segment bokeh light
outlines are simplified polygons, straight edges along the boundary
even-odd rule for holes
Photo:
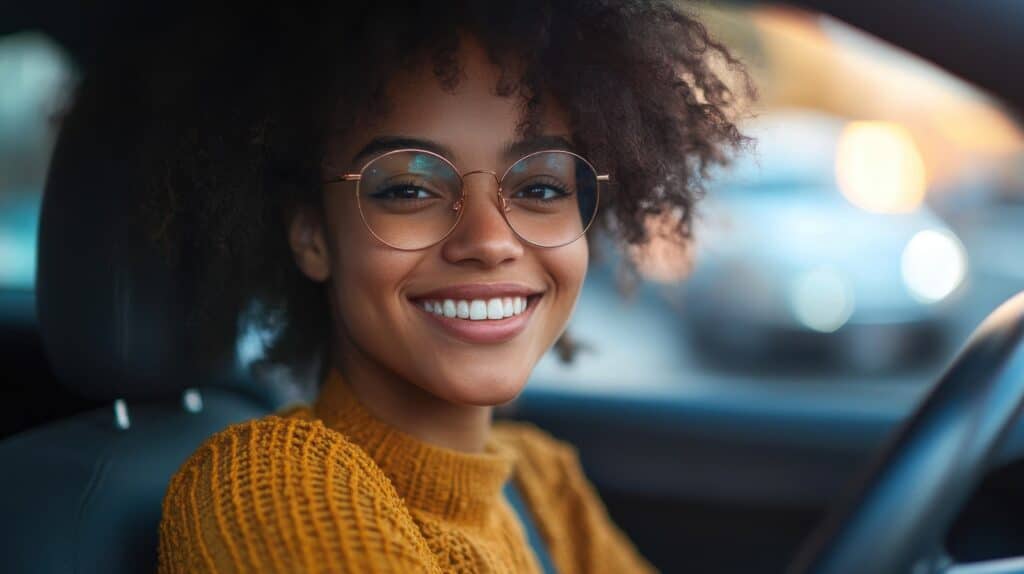
[[[923,159],[909,132],[898,124],[888,122],[856,121],[848,124],[840,136],[836,160],[836,175],[840,189],[845,197],[853,204],[868,211],[880,213],[900,213],[913,211],[919,207],[924,200],[927,183]]]
[[[967,270],[967,257],[964,247],[952,233],[944,230],[930,229],[918,232],[908,243],[903,252],[901,263],[902,276],[909,292],[918,300],[928,303],[937,302],[949,296],[964,280]]]
[[[790,306],[797,320],[805,326],[815,331],[827,333],[836,331],[848,322],[854,310],[854,293],[849,281],[839,270],[822,266],[797,275],[792,281],[789,292]]]

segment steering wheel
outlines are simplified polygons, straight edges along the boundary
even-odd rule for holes
[[[1003,574],[1024,572],[1024,557],[957,565],[942,550],[943,536],[982,475],[1024,403],[1024,291],[1000,306],[977,328],[959,354],[910,418],[901,426],[845,497],[841,498],[818,529],[807,540],[788,572],[792,574]]]

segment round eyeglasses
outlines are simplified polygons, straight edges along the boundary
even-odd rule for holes
[[[372,235],[384,244],[400,250],[416,250],[428,248],[444,240],[457,227],[464,211],[465,200],[463,180],[468,175],[480,173],[492,175],[497,181],[498,206],[508,225],[521,240],[539,247],[552,248],[566,245],[583,236],[596,217],[599,199],[599,183],[609,181],[609,175],[599,175],[589,162],[575,153],[562,150],[544,150],[531,153],[514,162],[499,179],[494,171],[476,170],[461,174],[449,160],[431,151],[416,149],[400,149],[384,153],[367,162],[358,173],[346,174],[324,180],[324,184],[354,181],[357,204],[361,218]]]

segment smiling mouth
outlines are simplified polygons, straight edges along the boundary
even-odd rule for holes
[[[531,308],[543,294],[539,293],[535,295],[468,299],[422,299],[414,302],[425,311],[434,315],[451,319],[458,319],[477,322],[484,322],[499,321],[521,315]]]

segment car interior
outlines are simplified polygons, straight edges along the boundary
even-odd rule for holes
[[[928,367],[893,374],[799,375],[762,366],[741,377],[730,371],[678,371],[673,365],[685,339],[674,300],[660,284],[644,283],[627,300],[618,296],[613,258],[594,266],[578,314],[601,308],[570,328],[584,342],[604,325],[636,326],[645,342],[582,371],[545,359],[520,399],[498,411],[498,416],[530,421],[574,445],[613,519],[654,565],[664,572],[764,572],[823,573],[948,572],[958,574],[1024,572],[1024,422],[1017,419],[1024,401],[1024,274],[994,290]],[[256,378],[236,362],[211,373],[189,360],[187,309],[193,296],[153,252],[152,257],[130,256],[131,199],[134,188],[133,143],[144,128],[145,103],[132,95],[144,73],[144,57],[130,50],[133,39],[174,9],[168,2],[143,8],[121,0],[96,3],[88,9],[70,2],[51,0],[19,6],[0,20],[0,37],[28,29],[42,30],[72,53],[86,80],[100,86],[93,101],[78,101],[61,123],[42,191],[32,288],[0,288],[0,360],[4,370],[0,424],[0,546],[5,572],[153,572],[162,500],[170,476],[206,438],[229,425],[267,415],[293,401],[310,399],[311,386]],[[1024,111],[1024,77],[1007,64],[1024,60],[1024,4],[1000,0],[971,2],[803,0],[787,5],[833,19],[911,53],[988,93],[1017,122]],[[1023,260],[1021,243],[999,245],[1001,259]],[[761,2],[730,2],[727,6],[747,10]]]

